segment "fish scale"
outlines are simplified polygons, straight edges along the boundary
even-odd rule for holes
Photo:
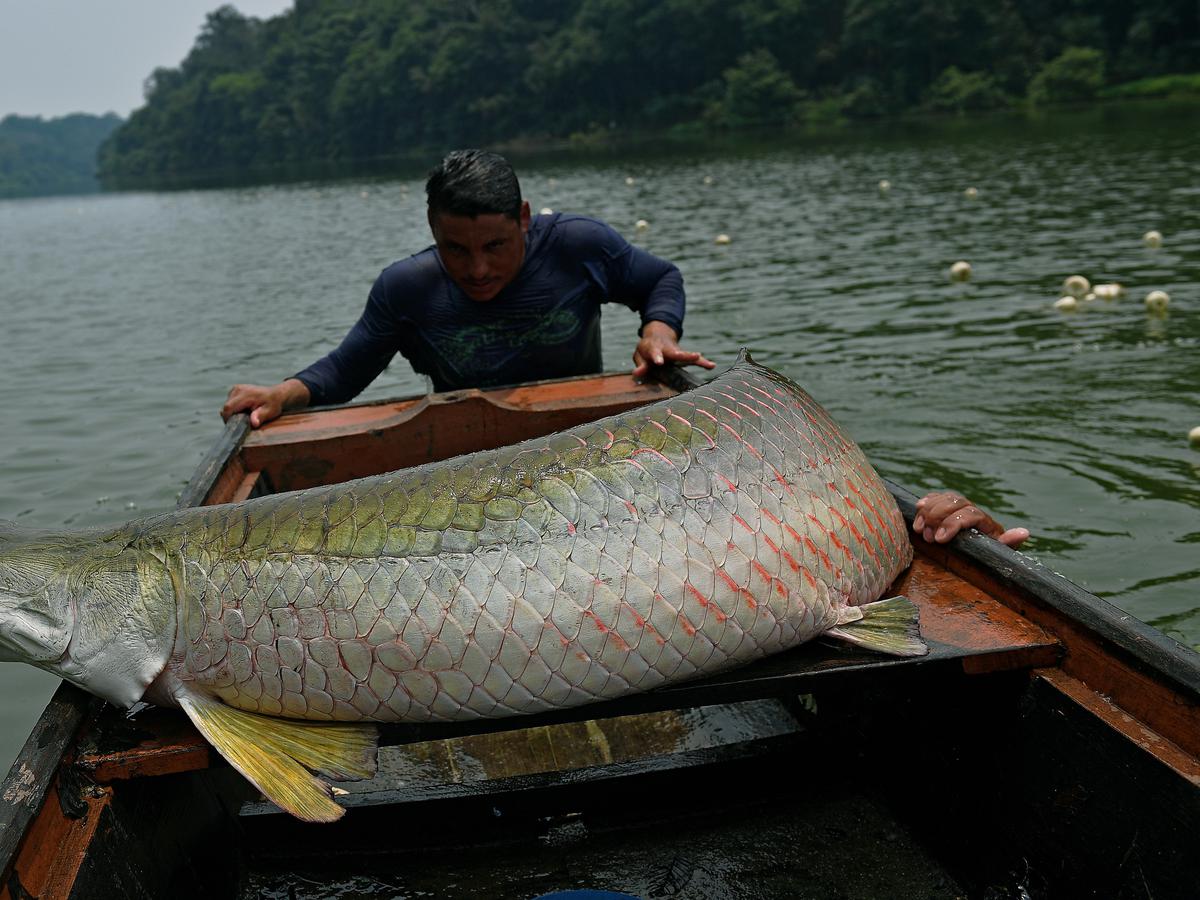
[[[896,505],[861,452],[806,393],[783,377],[743,357],[728,373],[689,393],[536,441],[340,485],[144,520],[171,553],[186,559],[174,666],[185,681],[247,711],[321,720],[444,721],[533,712],[614,697],[726,669],[803,642],[835,626],[844,607],[875,600],[912,557]]]

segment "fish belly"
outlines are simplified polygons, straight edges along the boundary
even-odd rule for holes
[[[745,358],[720,377],[686,394],[526,444],[340,485],[200,511],[179,527],[186,586],[177,651],[181,676],[241,709],[307,719],[423,721],[505,716],[579,705],[715,673],[797,645],[833,627],[845,606],[874,601],[911,560],[911,549],[897,505],[861,451],[801,388]]]

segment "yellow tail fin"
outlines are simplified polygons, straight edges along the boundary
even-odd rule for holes
[[[309,822],[331,822],[341,817],[345,810],[333,801],[330,786],[314,776],[309,769],[340,779],[367,778],[375,772],[376,728],[366,724],[337,724],[306,722],[269,717],[234,709],[217,700],[193,693],[183,693],[176,698],[201,733],[229,762],[272,801],[292,815]]]

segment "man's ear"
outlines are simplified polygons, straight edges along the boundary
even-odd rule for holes
[[[531,221],[531,208],[528,200],[523,200],[521,206],[519,222],[523,234],[528,231]]]

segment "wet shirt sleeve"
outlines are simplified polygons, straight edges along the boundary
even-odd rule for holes
[[[385,369],[401,346],[397,336],[404,334],[404,323],[387,301],[385,278],[381,274],[372,288],[364,311],[336,349],[294,376],[307,386],[312,396],[311,406],[347,402],[359,394]]]
[[[603,276],[607,289],[607,299],[630,307],[639,313],[643,326],[652,319],[670,325],[682,338],[685,300],[682,274],[674,264],[631,244],[610,226],[602,225],[605,260]]]

